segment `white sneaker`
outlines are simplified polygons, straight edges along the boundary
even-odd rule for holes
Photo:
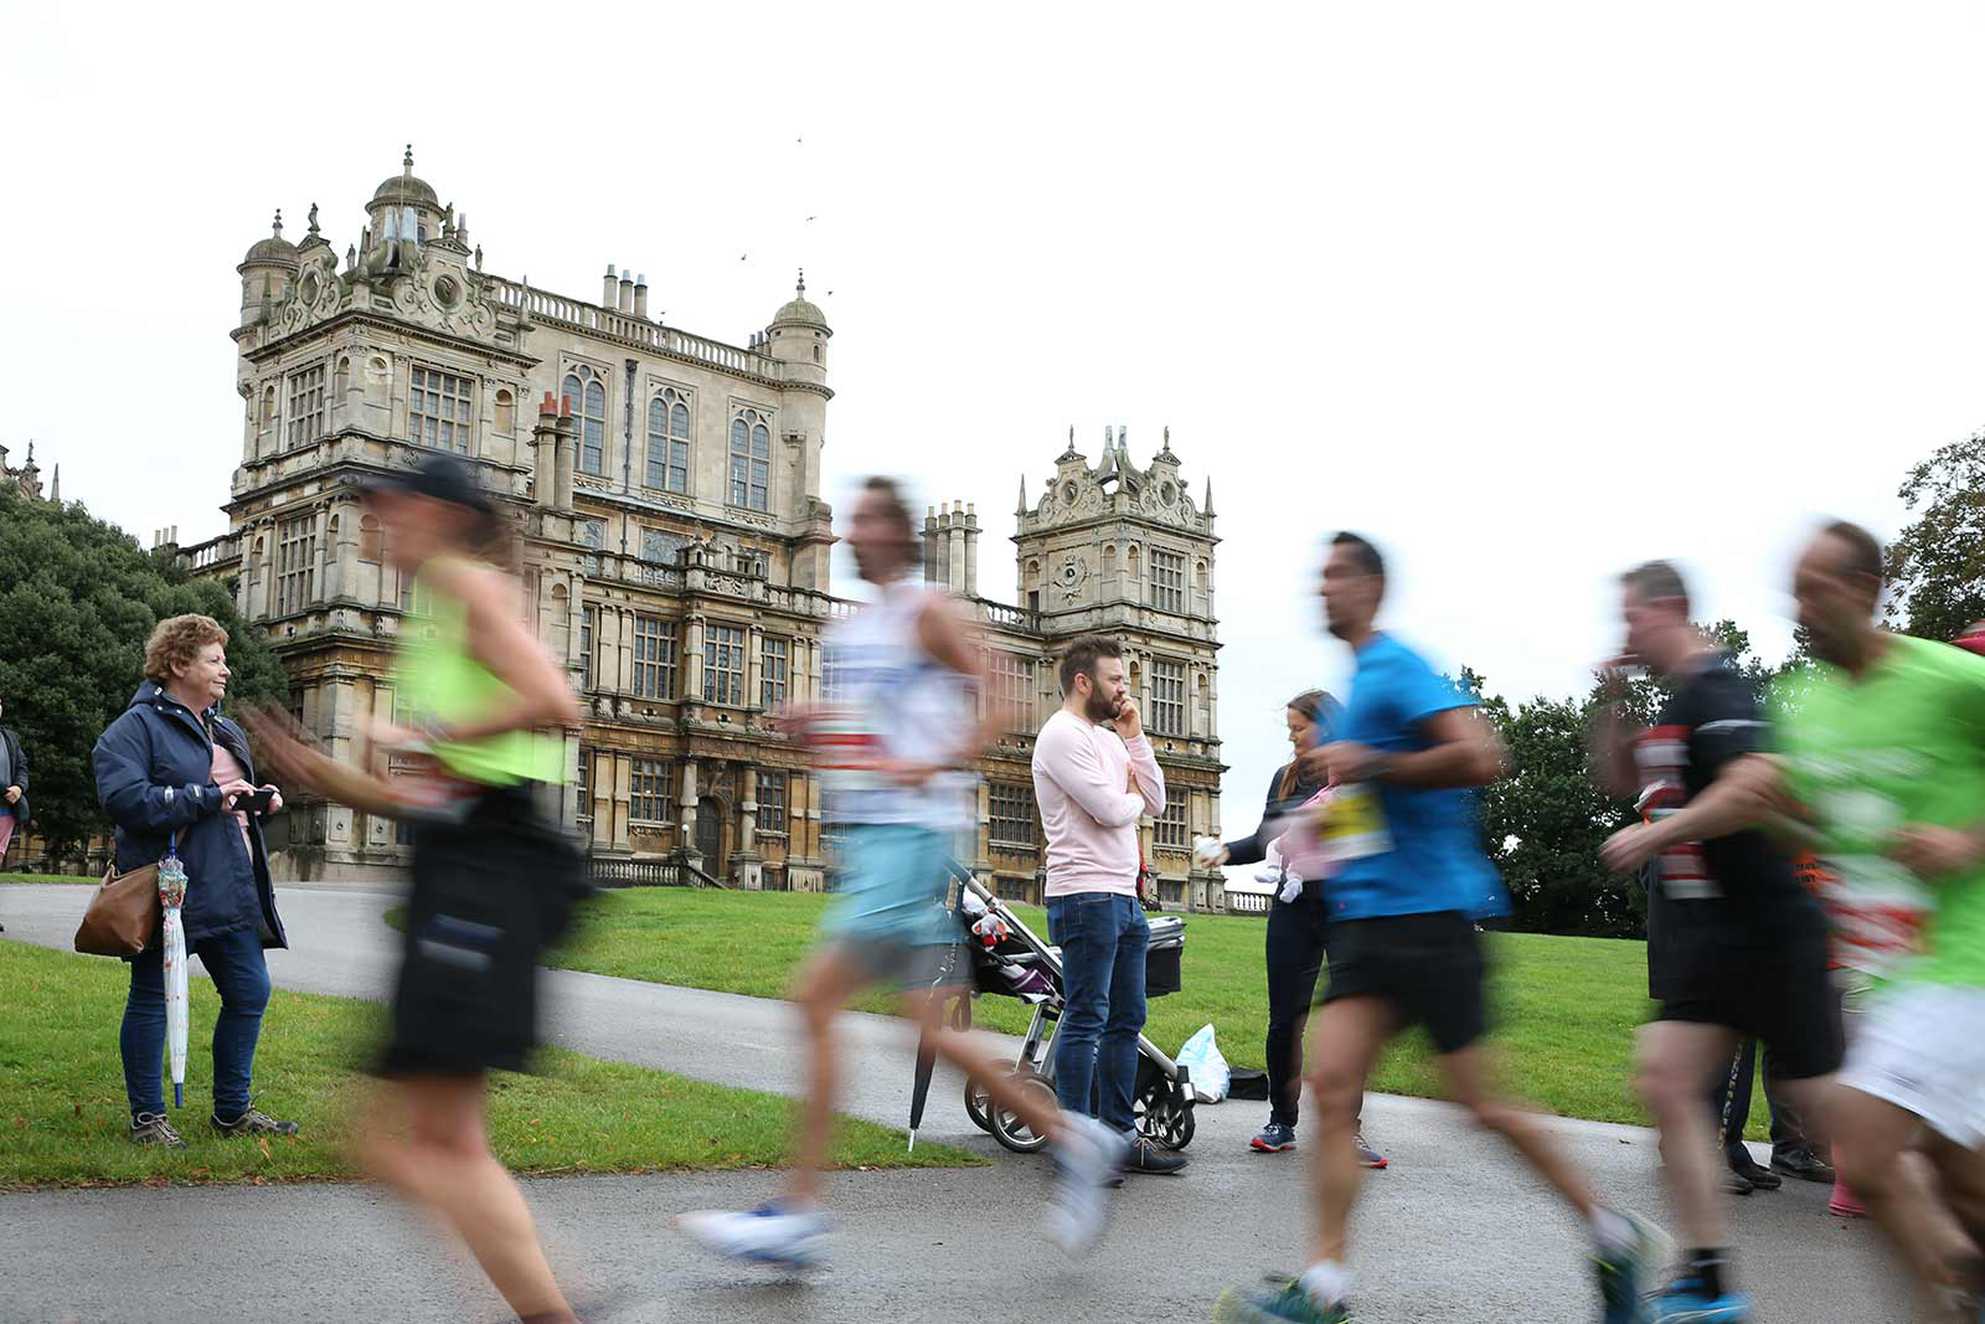
[[[826,1217],[816,1210],[794,1211],[776,1200],[749,1211],[697,1211],[676,1215],[670,1223],[707,1249],[729,1258],[786,1268],[809,1268],[821,1263],[828,1229]]]
[[[1127,1140],[1092,1117],[1067,1116],[1068,1128],[1055,1154],[1057,1176],[1047,1221],[1050,1238],[1069,1255],[1085,1254],[1099,1240],[1107,1219],[1111,1179],[1116,1176],[1126,1154]]]

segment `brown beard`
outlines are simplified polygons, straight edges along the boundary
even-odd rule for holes
[[[1100,724],[1113,721],[1117,713],[1117,704],[1105,699],[1099,692],[1093,692],[1085,707],[1085,714],[1092,722]]]

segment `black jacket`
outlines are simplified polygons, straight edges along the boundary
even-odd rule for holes
[[[1260,863],[1265,859],[1267,847],[1280,835],[1279,819],[1302,804],[1322,789],[1323,782],[1309,783],[1300,774],[1290,795],[1286,798],[1280,795],[1280,789],[1289,764],[1276,771],[1269,784],[1261,823],[1252,834],[1225,844],[1229,865],[1243,865]]]
[[[20,799],[12,806],[0,805],[0,812],[10,812],[19,823],[24,825],[30,817],[28,796],[29,786],[29,763],[24,749],[16,732],[12,728],[0,727],[0,740],[5,742],[13,776],[0,786],[0,793],[9,785],[18,786],[22,793]]]
[[[248,815],[248,848],[231,814],[222,812],[222,795],[212,776],[213,747],[199,718],[148,679],[138,688],[126,710],[102,734],[91,752],[100,803],[116,827],[116,864],[120,872],[155,862],[165,855],[173,833],[189,880],[182,916],[187,944],[246,928],[259,930],[264,947],[286,947],[286,938],[277,912],[259,817]],[[239,762],[248,781],[255,781],[248,740],[239,727],[209,709],[214,739]]]

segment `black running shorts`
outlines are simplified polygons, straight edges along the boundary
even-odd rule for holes
[[[1449,1054],[1471,1046],[1487,1030],[1486,967],[1480,936],[1470,918],[1457,911],[1332,921],[1328,947],[1328,979],[1321,1003],[1356,997],[1382,997],[1395,1011],[1404,1027],[1425,1024],[1438,1054]]]
[[[1839,992],[1827,969],[1823,950],[1812,944],[1794,943],[1784,950],[1756,954],[1742,959],[1725,954],[1713,969],[1696,968],[1680,981],[1660,1007],[1659,1020],[1727,1027],[1764,1042],[1770,1050],[1775,1074],[1786,1079],[1799,1080],[1828,1075],[1840,1069],[1845,1052]]]

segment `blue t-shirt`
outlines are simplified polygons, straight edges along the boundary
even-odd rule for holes
[[[1348,861],[1323,884],[1332,919],[1358,919],[1456,910],[1476,919],[1508,913],[1508,900],[1501,879],[1482,850],[1473,790],[1461,788],[1426,789],[1374,782],[1391,849]],[[1337,738],[1391,753],[1412,753],[1432,747],[1422,727],[1440,712],[1474,705],[1472,700],[1409,648],[1381,632],[1356,653],[1356,672]]]

